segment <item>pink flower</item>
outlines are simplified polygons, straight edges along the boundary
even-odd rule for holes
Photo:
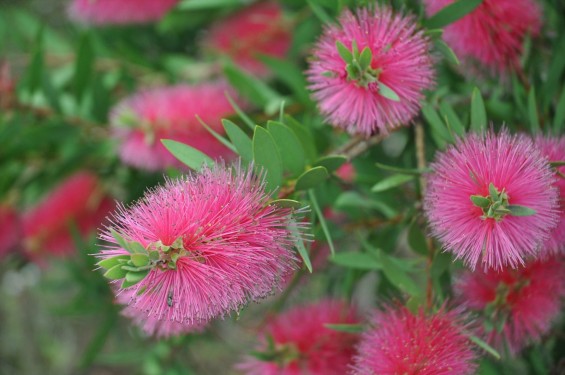
[[[335,172],[336,175],[342,180],[347,183],[353,183],[356,178],[356,172],[355,168],[351,162],[346,162],[346,163],[340,166]]]
[[[114,262],[116,256],[129,257],[127,247],[111,235],[114,229],[127,241],[135,241],[145,248],[139,257],[143,260],[133,272],[127,272],[116,262],[118,268],[110,268],[112,279],[126,278],[119,289],[128,292],[128,313],[149,324],[174,321],[186,326],[198,325],[238,309],[250,301],[256,301],[270,294],[279,287],[280,280],[296,267],[296,260],[292,247],[297,239],[289,227],[295,226],[299,231],[302,225],[295,223],[291,217],[292,210],[268,204],[270,198],[264,189],[264,180],[255,178],[251,172],[238,167],[232,170],[224,166],[218,166],[213,169],[205,169],[200,173],[176,180],[168,180],[164,186],[147,192],[145,197],[129,208],[121,207],[114,219],[114,224],[100,236],[111,244],[97,255],[104,261]],[[128,283],[132,277],[137,277],[137,284]]]
[[[0,204],[0,259],[10,251],[14,249],[18,245],[21,240],[21,226],[19,214],[11,206]]]
[[[57,255],[64,255],[72,253],[75,248],[69,226],[73,221],[77,226],[79,231],[82,235],[86,235],[96,229],[104,220],[108,213],[115,208],[115,202],[105,194],[97,177],[90,172],[83,171],[76,173],[64,181],[47,195],[40,203],[26,211],[23,215],[22,224],[25,249],[32,258],[38,255],[48,254]]]
[[[512,269],[469,272],[464,273],[455,284],[454,289],[460,301],[470,309],[480,314],[484,323],[483,330],[487,336],[490,343],[501,349],[507,347],[511,354],[515,354],[531,342],[539,342],[542,336],[548,332],[551,324],[560,313],[561,300],[565,297],[565,284],[562,279],[565,272],[565,263],[561,260],[554,258],[549,260],[535,261],[527,264],[524,268]]]
[[[459,57],[476,61],[489,68],[494,72],[503,72],[518,66],[524,40],[527,34],[537,35],[541,27],[541,9],[535,0],[484,0],[477,8],[469,14],[444,28],[443,38]],[[424,0],[427,15],[431,16],[453,2],[453,0]]]
[[[542,253],[545,254],[550,255],[562,253],[565,251],[565,179],[561,176],[556,176],[556,180],[555,184],[559,190],[559,194],[560,210],[561,214],[558,225],[551,233],[551,235],[542,246]],[[548,158],[550,162],[565,161],[565,136],[557,137],[544,137],[538,136],[534,141],[536,146],[541,150],[542,154]],[[565,166],[559,166],[555,168],[563,174],[565,174]]]
[[[213,25],[203,41],[203,48],[231,57],[236,64],[250,73],[260,76],[268,75],[268,70],[258,58],[259,55],[265,55],[277,58],[284,58],[291,44],[290,25],[285,22],[280,4],[272,2],[262,2],[244,9]]]
[[[74,20],[90,24],[98,25],[115,24],[123,24],[144,23],[156,21],[160,19],[171,9],[175,6],[178,0],[79,0],[74,0],[69,6],[68,10],[70,17]]]
[[[273,318],[261,334],[261,345],[256,349],[264,354],[265,360],[249,357],[242,363],[238,364],[237,368],[247,375],[299,375],[303,374],[316,375],[341,375],[347,372],[348,365],[354,353],[354,346],[357,341],[357,335],[350,333],[336,331],[326,327],[325,324],[354,324],[358,323],[355,313],[342,302],[329,300],[325,300],[314,304],[294,308]]]
[[[427,317],[421,310],[416,316],[403,306],[398,308],[389,308],[375,315],[373,321],[374,328],[364,334],[358,348],[358,355],[355,359],[354,375],[394,375],[398,374],[409,375],[433,375],[452,374],[463,375],[474,374],[476,355],[472,349],[470,340],[463,332],[464,326],[455,312],[441,310]]]
[[[482,135],[470,135],[436,156],[436,160],[431,166],[434,172],[429,175],[428,187],[424,201],[424,207],[433,235],[443,242],[444,249],[453,253],[473,269],[480,261],[484,268],[501,269],[507,266],[516,267],[524,264],[525,257],[537,255],[540,246],[556,225],[559,217],[557,191],[553,185],[554,176],[547,162],[526,136],[512,136],[506,131],[496,134],[492,131]]]
[[[422,91],[431,88],[434,82],[434,73],[429,52],[429,41],[418,27],[414,17],[396,14],[389,8],[376,8],[374,12],[362,8],[355,15],[346,10],[340,18],[340,26],[328,26],[314,48],[310,66],[306,73],[314,97],[322,114],[327,117],[327,121],[352,133],[368,136],[377,133],[387,133],[389,129],[405,125],[418,114],[420,107],[420,100],[424,98]],[[341,43],[343,48],[352,51],[357,48],[360,54],[366,47],[363,58],[353,56],[349,63],[338,50],[336,42]]]
[[[170,139],[187,144],[215,158],[220,157],[228,158],[232,155],[230,150],[223,145],[204,128],[197,119],[197,115],[214,130],[221,134],[225,133],[221,123],[221,118],[233,114],[233,109],[225,96],[228,86],[222,83],[193,86],[182,85],[155,89],[137,94],[120,102],[112,112],[110,121],[115,130],[115,134],[121,142],[119,154],[123,162],[132,166],[152,171],[162,170],[170,166],[183,166],[161,143],[160,139]]]

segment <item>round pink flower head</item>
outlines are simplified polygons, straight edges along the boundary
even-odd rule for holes
[[[127,24],[146,23],[160,20],[167,12],[175,6],[178,0],[74,0],[69,4],[68,13],[73,20],[79,21],[88,24],[98,25],[117,24]]]
[[[116,106],[111,115],[110,121],[121,144],[119,152],[120,157],[124,163],[135,167],[152,171],[162,170],[170,166],[183,167],[181,163],[162,145],[160,139],[170,139],[187,144],[214,158],[221,157],[227,158],[231,157],[231,151],[224,146],[205,129],[195,116],[198,116],[215,131],[221,134],[225,133],[221,123],[221,118],[226,117],[234,113],[233,108],[225,96],[228,85],[221,83],[194,86],[183,85],[160,88],[142,92],[124,100]]]
[[[249,301],[256,301],[274,292],[287,274],[295,269],[296,259],[292,249],[303,224],[294,222],[291,209],[268,204],[270,197],[265,191],[264,181],[239,167],[232,169],[220,165],[177,180],[170,180],[164,185],[146,193],[142,199],[129,208],[121,207],[115,216],[113,225],[103,232],[101,238],[111,244],[96,256],[101,259],[99,266],[107,270],[105,276],[119,284],[118,293],[124,290],[128,293],[128,313],[149,324],[159,321],[176,322],[186,326],[198,325],[238,309]]]
[[[559,190],[560,213],[561,213],[558,226],[551,232],[551,235],[542,246],[542,254],[553,255],[565,252],[565,166],[556,166],[554,171],[561,173],[561,175],[556,174],[555,184]],[[534,141],[536,146],[541,150],[542,154],[548,158],[550,162],[561,162],[565,161],[565,136],[557,137],[547,137],[537,136]]]
[[[554,177],[548,163],[527,136],[511,135],[504,129],[499,135],[491,131],[481,135],[471,134],[446,150],[437,154],[428,181],[428,187],[424,200],[424,207],[433,235],[443,242],[444,249],[453,253],[473,270],[480,261],[485,268],[517,267],[524,264],[524,258],[537,255],[540,246],[557,224],[558,214],[557,190],[553,185]]]
[[[515,354],[531,342],[538,342],[544,334],[548,332],[551,324],[559,314],[562,299],[565,298],[565,285],[563,278],[565,267],[563,260],[555,258],[530,262],[523,268],[513,269],[466,272],[455,282],[454,290],[461,302],[470,309],[480,314],[483,325],[482,330],[487,337],[489,342],[501,350],[507,348],[510,355]]]
[[[4,204],[0,204],[0,260],[9,252],[15,248],[18,245],[21,238],[21,224],[19,215],[14,208],[9,205]]]
[[[279,4],[272,2],[261,2],[245,8],[212,26],[202,43],[203,48],[231,57],[236,64],[250,73],[260,76],[268,75],[268,70],[259,59],[260,54],[283,59],[291,45],[292,37],[289,24],[284,20],[282,10]]]
[[[272,319],[262,333],[261,338],[261,344],[256,350],[261,353],[261,359],[249,357],[242,363],[238,364],[237,368],[247,375],[341,375],[347,373],[348,365],[352,358],[357,340],[357,334],[336,331],[329,328],[325,324],[354,324],[358,322],[353,310],[340,301],[332,300],[325,300],[313,304],[294,308]]]
[[[387,133],[389,129],[405,125],[416,116],[420,108],[420,101],[424,96],[422,91],[431,87],[434,82],[434,73],[429,52],[429,41],[417,27],[416,21],[413,17],[396,14],[389,7],[378,7],[374,10],[360,9],[355,15],[346,10],[339,20],[341,26],[328,26],[314,48],[309,68],[306,73],[310,88],[321,112],[331,124],[342,128],[353,134],[361,134],[367,136],[377,133]]]
[[[64,181],[53,190],[40,202],[23,213],[22,224],[24,250],[33,258],[39,255],[49,254],[54,255],[64,255],[72,253],[75,249],[75,244],[71,235],[69,224],[73,221],[82,236],[92,232],[103,223],[105,218],[115,207],[114,201],[104,192],[97,176],[88,171],[82,171],[76,173]]]
[[[462,332],[465,327],[457,313],[453,311],[441,310],[427,317],[421,310],[418,314],[412,314],[406,307],[390,307],[375,314],[373,321],[374,328],[364,334],[358,348],[358,354],[355,359],[354,370],[354,375],[394,375],[398,374],[409,375],[440,375],[444,374],[463,375],[474,374],[476,355],[472,348],[472,344],[467,336]]]
[[[477,8],[459,20],[445,27],[443,37],[458,56],[464,59],[476,61],[495,72],[503,72],[518,66],[524,40],[527,34],[537,35],[541,27],[541,9],[535,0],[484,0]],[[427,15],[431,16],[451,4],[455,0],[424,0]]]

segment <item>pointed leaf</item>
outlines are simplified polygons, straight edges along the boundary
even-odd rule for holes
[[[347,157],[342,155],[330,155],[321,158],[317,160],[314,164],[314,166],[321,166],[325,168],[329,173],[335,171],[347,161]]]
[[[299,140],[295,134],[289,127],[282,123],[274,121],[269,121],[267,125],[267,129],[274,139],[278,147],[282,160],[283,165],[287,170],[291,172],[293,176],[298,175],[304,171],[305,165],[305,153]]]
[[[252,142],[254,166],[258,172],[264,170],[265,176],[267,183],[267,190],[272,191],[280,187],[282,181],[283,169],[281,157],[279,153],[278,148],[271,134],[265,129],[256,125]]]
[[[137,253],[131,255],[131,260],[135,267],[142,267],[148,265],[150,261],[149,257],[147,254]]]
[[[359,324],[337,324],[325,323],[324,326],[329,329],[340,332],[351,333],[361,333],[365,330],[364,329],[363,325]]]
[[[487,208],[489,207],[491,202],[489,199],[479,195],[471,195],[470,198],[474,205],[481,208]]]
[[[302,207],[302,203],[298,201],[289,199],[277,199],[272,201],[268,204],[272,205],[276,205],[282,208],[289,208],[298,209]]]
[[[390,100],[399,102],[400,98],[397,93],[380,81],[378,81],[378,86],[379,90],[378,93],[382,96]]]
[[[414,179],[414,176],[410,175],[397,174],[392,176],[391,176],[380,181],[371,188],[371,191],[375,193],[378,192],[382,192],[393,188],[401,185]]]
[[[192,169],[197,171],[201,169],[203,165],[207,165],[208,167],[212,167],[214,165],[214,161],[210,157],[198,150],[192,147],[182,143],[173,140],[163,139],[162,138],[161,142],[167,149],[172,154],[180,161],[187,166]]]
[[[528,93],[528,113],[531,132],[535,134],[540,132],[540,127],[538,111],[536,102],[535,89],[533,86]]]
[[[334,255],[335,253],[335,249],[334,245],[333,240],[322,212],[318,203],[315,195],[314,190],[309,190],[308,193],[310,201],[319,221],[320,221],[320,225],[329,245],[331,254]]]
[[[487,119],[486,112],[483,99],[481,94],[479,90],[475,87],[472,92],[471,105],[471,130],[478,133],[485,131],[487,126]]]
[[[373,256],[371,254],[359,252],[341,252],[333,255],[330,259],[331,262],[344,267],[357,269],[370,270],[377,270],[382,268],[382,264]]]
[[[148,274],[150,270],[144,270],[146,271],[134,272],[128,272],[125,277],[124,281],[122,282],[121,287],[123,289],[130,287],[137,284],[143,280]]]
[[[369,47],[365,47],[362,51],[360,56],[359,59],[359,64],[362,70],[364,71],[371,67],[372,58],[373,58],[371,49]]]
[[[440,39],[436,39],[438,40],[435,40],[434,44],[437,50],[451,63],[455,65],[460,65],[460,62],[457,56],[453,50],[442,40]]]
[[[226,119],[222,119],[222,123],[225,130],[228,136],[235,147],[238,153],[244,162],[248,163],[253,160],[253,153],[252,142],[248,135],[244,132],[241,128],[231,121]]]
[[[105,272],[103,276],[107,278],[112,280],[116,280],[121,279],[125,277],[128,271],[122,269],[123,266],[120,264],[117,265],[111,268],[106,272]]]
[[[482,2],[482,0],[458,0],[446,6],[431,17],[425,21],[425,26],[430,29],[442,28],[456,21],[475,10]]]
[[[104,259],[95,264],[100,267],[108,270],[112,268],[117,265],[121,265],[120,260],[128,260],[130,257],[130,255],[118,255],[116,256]]]
[[[469,336],[469,339],[478,346],[482,349],[484,350],[498,360],[501,359],[501,355],[492,347],[484,341],[476,336],[472,335],[473,336]]]
[[[517,205],[510,205],[507,207],[510,212],[511,217],[512,216],[531,216],[536,214],[536,210],[532,209],[528,207]]]
[[[340,56],[347,64],[351,64],[353,61],[353,55],[351,51],[341,42],[340,41],[336,41],[336,47],[338,52]]]
[[[295,187],[295,191],[307,190],[315,187],[327,180],[329,176],[327,171],[324,167],[318,166],[320,167],[315,167],[306,171],[298,177]]]

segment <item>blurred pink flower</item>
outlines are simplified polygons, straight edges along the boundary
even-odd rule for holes
[[[223,83],[209,83],[196,86],[183,85],[153,89],[139,93],[124,100],[116,106],[112,112],[110,120],[116,136],[121,142],[119,154],[123,162],[132,166],[152,171],[162,170],[170,166],[183,166],[161,143],[160,139],[170,139],[187,144],[214,158],[230,158],[233,154],[204,128],[197,119],[197,115],[214,130],[221,134],[226,134],[221,124],[221,119],[234,113],[233,108],[225,96],[225,92],[229,87]]]
[[[353,134],[361,134],[367,136],[377,133],[386,133],[391,129],[405,125],[417,115],[420,109],[420,102],[424,97],[423,90],[431,88],[434,83],[434,73],[429,51],[429,41],[418,28],[416,20],[412,17],[394,13],[389,7],[378,7],[373,11],[363,9],[354,14],[346,10],[339,20],[341,26],[328,26],[314,48],[310,66],[306,73],[310,88],[322,114],[326,117],[328,122],[344,129]],[[354,42],[361,53],[366,47],[372,52],[372,58],[365,69],[357,69],[353,63],[348,64],[338,52],[335,42],[339,42],[352,52]],[[398,101],[390,99],[390,89],[398,96]],[[349,73],[353,68],[357,73]]]
[[[150,324],[158,321],[169,322],[174,321],[183,325],[198,325],[238,309],[250,301],[256,301],[278,290],[282,278],[297,267],[293,248],[296,238],[288,226],[296,226],[299,231],[305,225],[292,221],[292,210],[269,204],[270,196],[265,192],[264,181],[241,167],[229,168],[221,165],[177,180],[168,180],[164,186],[147,192],[145,197],[129,208],[121,207],[114,219],[114,224],[100,236],[111,244],[96,256],[102,259],[128,254],[111,235],[111,228],[118,232],[128,241],[136,241],[158,257],[143,280],[126,290],[134,292],[129,301],[128,313]]]
[[[250,356],[236,367],[246,375],[341,375],[347,373],[348,366],[354,353],[354,346],[358,339],[356,334],[336,331],[326,327],[325,324],[358,324],[354,311],[341,301],[326,300],[312,304],[294,308],[273,318],[261,333],[261,345],[256,349],[265,355],[264,361]]]
[[[72,238],[69,225],[73,222],[77,225],[79,231],[83,236],[95,230],[115,207],[114,201],[107,196],[102,189],[97,176],[88,171],[82,171],[74,174],[59,185],[53,190],[39,203],[25,212],[22,219],[22,223],[25,251],[33,258],[46,254],[57,255],[71,254],[76,249]]]
[[[443,38],[460,58],[474,60],[489,68],[494,72],[503,72],[518,66],[524,40],[527,34],[538,35],[542,22],[542,15],[540,7],[535,0],[483,0],[481,4],[473,11],[459,20],[445,27],[443,34]],[[428,16],[433,15],[450,4],[455,0],[424,0]]]
[[[469,375],[475,373],[477,357],[473,350],[470,340],[463,332],[465,326],[461,323],[460,318],[454,311],[441,310],[427,317],[421,310],[416,316],[403,306],[396,308],[390,307],[375,314],[373,321],[374,328],[364,334],[358,348],[358,354],[355,359],[354,370],[353,374],[358,375],[388,374],[419,375],[435,375],[446,374]]]
[[[18,245],[22,239],[21,236],[21,224],[19,215],[13,207],[4,204],[0,204],[0,259]]]
[[[335,172],[336,175],[342,180],[347,183],[351,183],[355,180],[356,176],[356,172],[355,168],[351,162],[346,162],[338,168]]]
[[[175,6],[178,0],[74,0],[69,4],[68,13],[73,20],[95,25],[118,24],[125,24],[146,23],[156,21],[160,19],[170,10]]]
[[[505,130],[498,135],[491,131],[482,135],[471,134],[446,150],[437,154],[428,181],[428,187],[424,201],[424,209],[429,221],[432,234],[443,242],[444,250],[452,252],[473,270],[480,261],[484,268],[502,269],[507,266],[516,267],[524,264],[524,259],[538,254],[540,246],[556,225],[559,217],[557,196],[553,174],[546,160],[534,146],[532,141],[525,136],[511,135]],[[515,209],[517,204],[535,210],[534,214],[527,216],[517,216],[508,211]],[[478,206],[472,199],[483,200],[484,207]],[[492,189],[500,198],[493,199]]]
[[[258,76],[266,76],[269,71],[258,58],[259,55],[265,55],[277,58],[284,58],[291,44],[292,36],[290,30],[290,25],[285,22],[280,5],[274,2],[262,2],[241,10],[225,19],[221,20],[211,27],[202,44],[203,48],[231,57],[235,63],[243,69]]]
[[[513,269],[466,272],[455,283],[454,290],[460,301],[470,309],[479,313],[484,323],[483,330],[488,337],[488,341],[501,350],[508,347],[510,354],[515,354],[531,342],[539,342],[542,336],[549,331],[551,324],[560,313],[561,302],[565,296],[565,284],[562,279],[565,274],[565,265],[563,261],[557,258],[546,260],[530,262],[523,268]]]
[[[559,190],[559,194],[560,210],[561,214],[558,225],[551,233],[551,235],[547,241],[542,245],[542,254],[552,255],[562,253],[565,251],[565,178],[557,175],[555,184]],[[541,150],[542,154],[548,158],[550,162],[565,161],[565,136],[557,137],[547,137],[537,136],[534,141],[536,146]],[[556,169],[565,175],[565,166],[557,166]]]

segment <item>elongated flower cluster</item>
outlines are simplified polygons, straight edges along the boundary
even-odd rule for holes
[[[444,249],[453,253],[473,269],[480,263],[486,268],[516,267],[524,264],[525,257],[537,255],[542,244],[556,225],[559,215],[556,189],[553,185],[554,177],[547,161],[534,146],[532,141],[525,136],[512,136],[506,130],[497,135],[491,131],[482,135],[471,135],[437,155],[435,161],[431,166],[434,172],[429,176],[427,193],[424,199],[424,207],[433,235],[443,242]]]
[[[153,0],[74,0],[69,6],[68,12],[72,19],[89,24],[99,25],[116,24],[127,24],[144,23],[156,21],[160,19],[171,9],[175,6],[178,0],[161,0],[157,1]]]
[[[346,10],[339,20],[340,26],[328,26],[314,48],[309,68],[306,73],[310,88],[322,114],[326,117],[328,122],[344,129],[351,133],[367,136],[377,133],[387,133],[389,129],[405,125],[418,114],[423,96],[423,90],[431,88],[434,82],[434,73],[429,52],[429,41],[418,28],[414,18],[393,13],[392,9],[383,7],[372,11],[364,9],[354,14]]]
[[[428,375],[452,374],[465,375],[474,374],[476,355],[472,349],[470,340],[462,331],[464,326],[455,312],[442,310],[428,317],[421,311],[417,314],[413,314],[404,307],[394,308],[390,307],[374,315],[373,323],[374,328],[364,334],[358,349],[358,354],[355,359],[354,374],[359,375],[385,374]]]
[[[470,309],[480,314],[483,324],[483,331],[487,335],[489,342],[501,350],[508,348],[510,354],[515,354],[531,342],[537,342],[549,331],[551,324],[560,313],[561,302],[565,296],[565,284],[562,279],[565,274],[565,263],[556,257],[548,260],[534,261],[519,269],[506,269],[500,272],[492,270],[487,271],[465,272],[456,283],[454,289],[462,304],[466,305]]]
[[[162,329],[170,334],[198,325],[238,309],[249,301],[258,300],[274,292],[283,278],[296,267],[296,260],[292,248],[300,229],[291,216],[292,210],[268,204],[269,196],[264,189],[264,181],[239,167],[232,169],[219,165],[212,169],[205,169],[200,173],[176,180],[169,180],[163,187],[147,192],[144,198],[129,208],[121,208],[115,217],[114,224],[102,234],[102,239],[112,244],[97,255],[101,260],[98,265],[108,270],[104,276],[122,282],[117,294],[124,290],[129,294],[127,314],[148,325],[148,330],[160,321],[173,323]]]
[[[301,374],[318,375],[339,375],[347,373],[348,364],[354,353],[354,346],[357,341],[357,335],[345,332],[339,332],[328,328],[325,324],[354,324],[358,322],[354,312],[341,301],[331,300],[325,300],[314,304],[294,308],[274,318],[262,332],[260,347],[257,349],[261,359],[249,357],[237,367],[248,375],[297,375]]]
[[[538,34],[541,27],[541,9],[535,0],[483,0],[477,8],[459,20],[445,27],[443,35],[444,39],[459,57],[476,61],[495,72],[503,72],[516,67],[519,62],[525,37],[529,34],[534,36]],[[455,0],[424,0],[426,12],[430,17],[447,6],[452,4]]]
[[[216,139],[201,125],[196,116],[198,116],[215,131],[221,134],[225,133],[220,121],[222,117],[230,116],[234,112],[225,95],[228,86],[222,83],[193,86],[183,85],[154,89],[137,94],[119,103],[112,112],[110,121],[121,144],[119,154],[123,162],[132,166],[152,171],[165,169],[170,166],[181,166],[180,162],[162,145],[160,139],[170,139],[187,144],[199,150],[212,157],[230,157],[230,151]]]

